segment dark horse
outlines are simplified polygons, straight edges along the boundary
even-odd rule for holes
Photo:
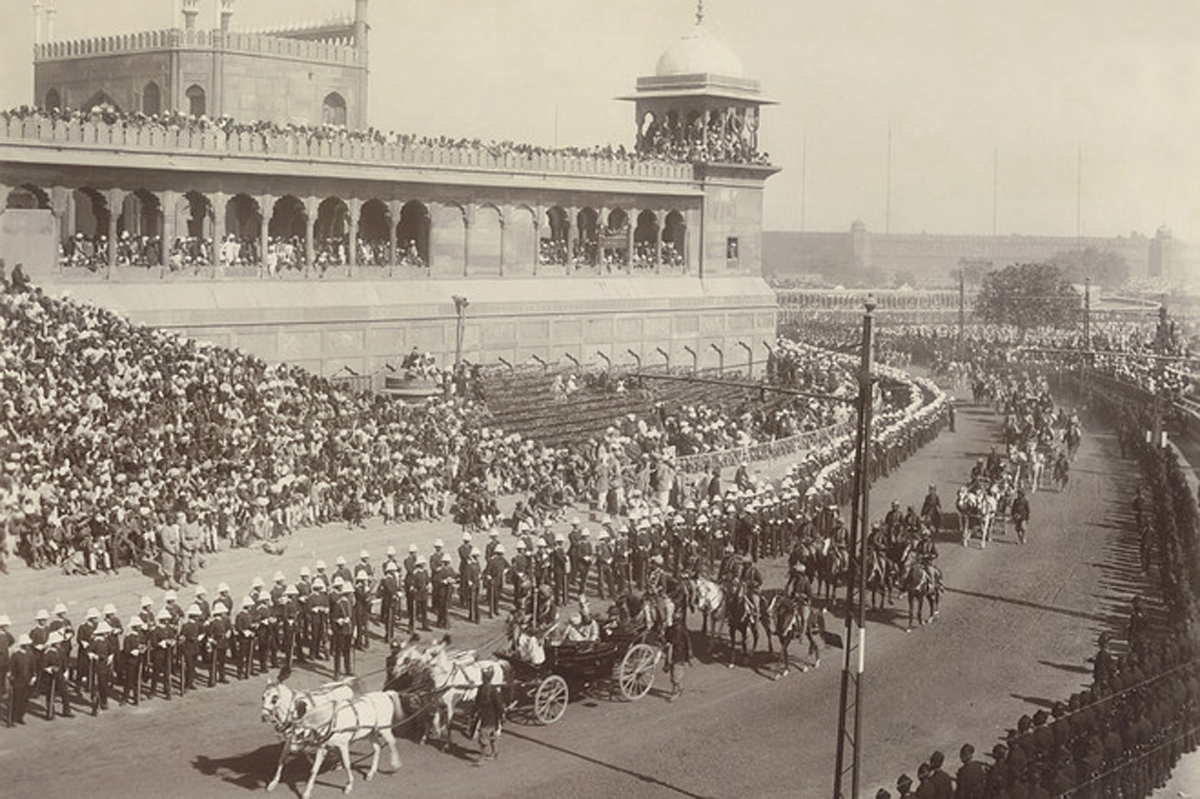
[[[930,612],[929,623],[937,616],[940,596],[943,589],[941,571],[936,565],[921,558],[914,549],[910,549],[903,562],[901,575],[901,585],[908,598],[908,627],[906,632],[911,631],[913,623],[913,611],[915,602],[917,613],[917,620],[921,625],[928,623],[923,617],[924,602],[928,600]]]
[[[748,657],[750,652],[757,649],[758,641],[758,628],[760,621],[760,612],[753,599],[748,596],[742,584],[738,583],[724,588],[724,602],[729,630],[730,644],[728,667],[732,668],[734,664],[737,638],[740,633],[743,653]],[[748,632],[753,641],[753,649],[747,650]]]
[[[797,601],[780,590],[768,599],[764,599],[764,626],[767,630],[769,644],[772,627],[780,642],[783,666],[782,672],[776,675],[775,679],[790,674],[789,645],[793,639],[803,636],[809,640],[809,656],[814,658],[812,669],[820,666],[820,630],[813,631],[815,627],[823,627],[823,616],[815,612],[813,607],[806,603]],[[801,664],[800,671],[805,673],[810,666]]]

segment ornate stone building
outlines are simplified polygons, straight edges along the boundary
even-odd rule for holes
[[[475,362],[559,362],[733,366],[764,358],[775,333],[775,297],[761,276],[763,187],[775,171],[755,150],[761,99],[756,82],[742,78],[734,56],[698,26],[664,54],[654,77],[638,80],[638,126],[648,109],[705,114],[706,129],[675,127],[657,133],[658,158],[643,135],[640,155],[445,144],[331,128],[303,129],[285,123],[305,120],[267,105],[246,111],[277,124],[150,123],[108,110],[85,114],[0,114],[0,193],[7,209],[0,217],[0,256],[23,261],[40,283],[126,312],[139,320],[327,373],[379,371],[415,346],[451,360],[459,355]],[[337,43],[265,34],[256,40],[265,48],[294,47],[291,57],[302,62],[309,46],[324,54],[361,54],[346,76],[362,75],[363,88],[347,92],[348,114],[365,111],[365,0],[356,0],[350,38]],[[143,78],[119,78],[99,59],[86,67],[119,107]],[[206,36],[225,45],[241,35],[191,29],[117,37],[124,43]],[[188,78],[162,83],[170,108],[184,102]],[[72,53],[88,46],[39,45],[39,76],[46,49]],[[89,89],[59,88],[75,98]]]

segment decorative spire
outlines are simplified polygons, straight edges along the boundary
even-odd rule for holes
[[[704,17],[704,0],[698,0],[698,4],[696,16],[696,23],[698,27],[702,24]]]

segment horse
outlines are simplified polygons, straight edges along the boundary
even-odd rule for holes
[[[377,772],[382,741],[388,747],[393,771],[398,770],[401,765],[392,728],[403,718],[399,695],[390,691],[375,691],[346,700],[339,699],[310,709],[293,727],[290,748],[294,751],[314,751],[312,770],[302,796],[306,799],[311,797],[314,783],[328,751],[335,748],[340,752],[342,764],[347,774],[347,783],[342,792],[351,793],[354,783],[349,750],[351,743],[366,738],[370,740],[373,748],[372,764],[364,779],[369,782]]]
[[[702,623],[701,634],[707,638],[711,635],[716,636],[718,623],[726,619],[726,609],[725,596],[721,586],[707,577],[697,576],[693,581],[693,588],[690,592],[692,599],[692,609],[700,611],[702,615]],[[708,630],[710,618],[712,622],[712,631]]]
[[[967,485],[963,485],[957,490],[955,504],[963,546],[966,546],[968,541],[972,534],[972,522],[978,516],[979,506],[979,496]]]
[[[930,608],[929,623],[937,616],[940,596],[943,589],[941,571],[936,566],[921,559],[915,549],[910,549],[905,558],[901,579],[901,584],[908,597],[908,626],[905,632],[911,632],[913,621],[913,610],[915,601],[918,622],[923,625],[927,623],[923,617],[924,601],[928,600]]]
[[[724,602],[729,631],[730,645],[728,667],[733,669],[735,657],[737,636],[741,636],[743,653],[748,657],[751,652],[757,649],[758,641],[758,627],[760,623],[761,611],[747,594],[742,584],[738,583],[724,589]],[[748,635],[753,638],[753,648],[747,651]]]
[[[1076,421],[1069,424],[1064,436],[1064,440],[1066,444],[1069,459],[1074,460],[1081,442],[1082,435],[1080,427]]]
[[[1068,456],[1065,452],[1060,452],[1054,463],[1053,480],[1057,491],[1064,491],[1069,482],[1070,468],[1070,460]]]
[[[438,705],[433,714],[432,725],[436,734],[443,740],[443,746],[450,744],[452,725],[457,704],[474,701],[479,687],[482,683],[482,673],[486,668],[492,671],[492,684],[502,688],[510,683],[510,663],[505,660],[477,659],[473,651],[450,653],[443,644],[430,647],[429,658],[430,676],[438,696]]]
[[[884,598],[891,602],[892,582],[892,564],[884,552],[877,548],[872,547],[867,551],[866,562],[866,584],[871,596],[871,605],[874,610],[882,607]]]
[[[263,723],[271,723],[282,742],[276,773],[265,789],[270,792],[277,787],[288,755],[295,726],[312,709],[338,701],[346,701],[353,698],[357,692],[352,682],[344,681],[327,683],[314,690],[299,692],[290,688],[285,682],[291,671],[285,667],[276,679],[269,681],[262,695],[260,716]]]
[[[806,603],[796,601],[781,591],[772,596],[765,606],[764,615],[771,619],[774,630],[780,641],[783,666],[782,672],[776,675],[775,679],[790,674],[789,645],[793,639],[802,635],[808,638],[809,645],[809,656],[815,656],[812,668],[819,668],[821,651],[819,633],[814,635],[813,627],[818,624],[823,627],[823,614],[814,615],[812,606]],[[809,667],[806,663],[800,667],[802,673],[807,671]],[[768,627],[768,641],[771,634]]]
[[[821,542],[814,574],[823,588],[825,601],[832,602],[838,585],[847,579],[849,572],[849,553],[846,547],[832,538],[824,538]]]

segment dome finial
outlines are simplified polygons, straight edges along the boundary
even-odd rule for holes
[[[704,4],[703,0],[698,0],[698,6],[696,16],[696,23],[698,27],[702,24],[704,17]]]

